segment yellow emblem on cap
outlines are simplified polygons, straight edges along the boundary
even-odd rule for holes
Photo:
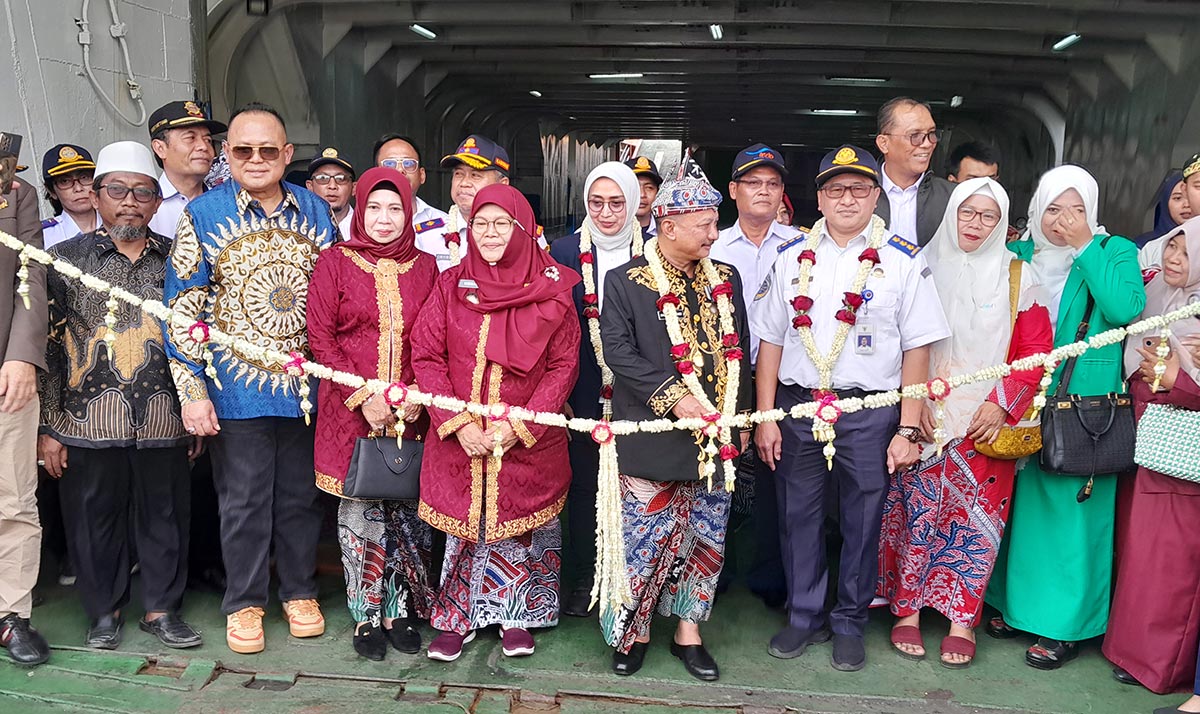
[[[184,103],[184,109],[189,115],[197,117],[203,117],[203,112],[195,102],[188,101]]]
[[[636,164],[636,168],[646,170],[650,169],[650,165],[648,159],[645,157],[638,157]]]
[[[462,146],[463,149],[467,149],[476,148],[476,143],[474,137],[470,137],[465,140]]]
[[[848,147],[844,147],[838,151],[832,162],[835,165],[841,166],[854,164],[858,162],[858,158],[856,152],[852,149]]]
[[[80,156],[76,150],[69,146],[65,146],[59,150],[59,163],[71,162],[77,160]]]
[[[322,157],[325,158],[335,159],[338,158],[338,151],[333,148],[326,148],[322,153]]]

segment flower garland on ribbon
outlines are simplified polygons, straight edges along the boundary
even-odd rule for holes
[[[630,583],[626,573],[625,553],[618,460],[615,442],[615,433],[608,421],[600,421],[591,429],[590,436],[599,446],[600,453],[596,507],[597,511],[597,525],[596,529],[597,551],[594,582],[590,595],[589,610],[599,602],[601,614],[617,611],[632,602]]]
[[[715,456],[722,460],[726,491],[733,492],[737,473],[734,462],[739,451],[732,443],[732,424],[736,413],[740,374],[739,368],[743,355],[733,319],[732,284],[722,280],[711,260],[704,258],[699,261],[698,268],[703,274],[711,289],[712,298],[716,301],[719,324],[722,335],[722,355],[728,363],[725,389],[721,397],[720,410],[710,401],[699,380],[693,359],[695,347],[686,342],[680,323],[678,309],[680,298],[671,292],[671,286],[655,238],[645,245],[645,256],[660,296],[656,304],[663,316],[671,344],[671,355],[682,378],[690,393],[708,413],[702,420],[707,423],[697,432],[697,445],[703,445],[698,456],[700,472],[706,479],[710,491],[716,469]]]
[[[879,248],[883,246],[886,223],[880,218],[872,215],[866,248],[859,257],[860,264],[850,290],[843,294],[842,307],[834,314],[838,323],[829,352],[823,355],[817,346],[811,329],[813,322],[809,313],[815,303],[808,294],[813,267],[816,262],[816,252],[825,224],[824,218],[818,220],[810,231],[804,248],[798,257],[799,272],[795,295],[792,304],[794,310],[793,327],[797,329],[806,353],[817,368],[819,377],[818,395],[823,407],[826,403],[824,397],[831,393],[833,371],[857,318],[857,311],[865,302],[862,294],[871,271],[880,261]],[[827,468],[831,471],[836,450],[834,444],[835,434],[834,425],[840,414],[818,410],[813,419],[812,431],[816,441],[825,443],[823,453],[827,461]],[[826,415],[835,417],[831,422]]]
[[[587,322],[589,338],[601,373],[601,387],[602,419],[611,421],[612,413],[612,399],[614,375],[604,359],[599,320],[600,313],[591,236],[589,226],[585,222],[580,231],[580,263],[584,289],[583,302],[583,314]],[[644,241],[640,229],[635,230],[630,248],[632,257],[640,257],[643,253]]]
[[[1165,326],[1160,334],[1160,339],[1156,349],[1156,354],[1157,360],[1153,369],[1154,375],[1154,379],[1151,388],[1151,392],[1159,392],[1161,385],[1161,381],[1166,372],[1166,360],[1170,353],[1169,342],[1172,332]]]
[[[935,428],[932,436],[936,449],[936,453],[939,458],[942,454],[944,442],[948,439],[944,426],[944,404],[952,389],[949,382],[941,377],[937,377],[927,382],[926,387],[930,400],[935,403]]]
[[[452,204],[448,212],[447,232],[443,233],[443,237],[449,252],[451,267],[459,265],[461,261],[460,230],[460,212],[456,204]]]

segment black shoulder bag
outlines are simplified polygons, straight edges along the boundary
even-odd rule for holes
[[[1077,501],[1081,503],[1091,496],[1095,474],[1121,473],[1134,467],[1135,424],[1131,397],[1127,392],[1090,396],[1068,394],[1068,390],[1077,357],[1067,359],[1061,379],[1052,398],[1048,399],[1041,418],[1042,440],[1040,463],[1043,470],[1051,474],[1089,477],[1077,495]],[[1076,343],[1085,337],[1095,306],[1094,299],[1089,292],[1084,318],[1075,336]]]
[[[364,500],[414,500],[419,498],[419,480],[423,457],[423,443],[414,439],[404,439],[402,445],[398,445],[395,438],[369,436],[357,438],[343,489],[343,495],[350,498]]]

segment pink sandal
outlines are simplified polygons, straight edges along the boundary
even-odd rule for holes
[[[943,666],[950,669],[965,669],[970,665],[976,654],[976,643],[960,636],[947,636],[941,642],[941,657],[940,661]],[[949,654],[960,655],[969,658],[964,662],[948,662],[943,658]]]
[[[912,661],[922,661],[926,658],[926,654],[915,654],[902,650],[898,645],[914,645],[924,648],[924,643],[919,627],[910,625],[894,626],[891,632],[891,642],[896,653],[903,658]]]

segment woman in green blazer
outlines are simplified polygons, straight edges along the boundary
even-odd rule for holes
[[[1096,475],[1091,496],[1080,504],[1076,497],[1088,478],[1046,474],[1034,455],[1017,474],[1008,531],[985,599],[1002,613],[988,624],[989,635],[1008,638],[1022,631],[1039,635],[1038,642],[1025,653],[1026,664],[1041,669],[1056,669],[1078,655],[1078,642],[1104,633],[1109,613],[1113,556],[1116,474]],[[1146,303],[1135,244],[1124,238],[1110,235],[1097,221],[1098,187],[1093,177],[1078,166],[1064,165],[1043,174],[1029,212],[1030,239],[1012,245],[1014,252],[1029,261],[1053,320],[1056,315],[1055,347],[1073,343],[1090,295],[1096,304],[1086,335],[1094,335],[1137,319]],[[1121,344],[1088,351],[1078,358],[1068,391],[1074,394],[1099,394],[1123,391]],[[1064,369],[1061,364],[1054,374],[1053,393]]]

